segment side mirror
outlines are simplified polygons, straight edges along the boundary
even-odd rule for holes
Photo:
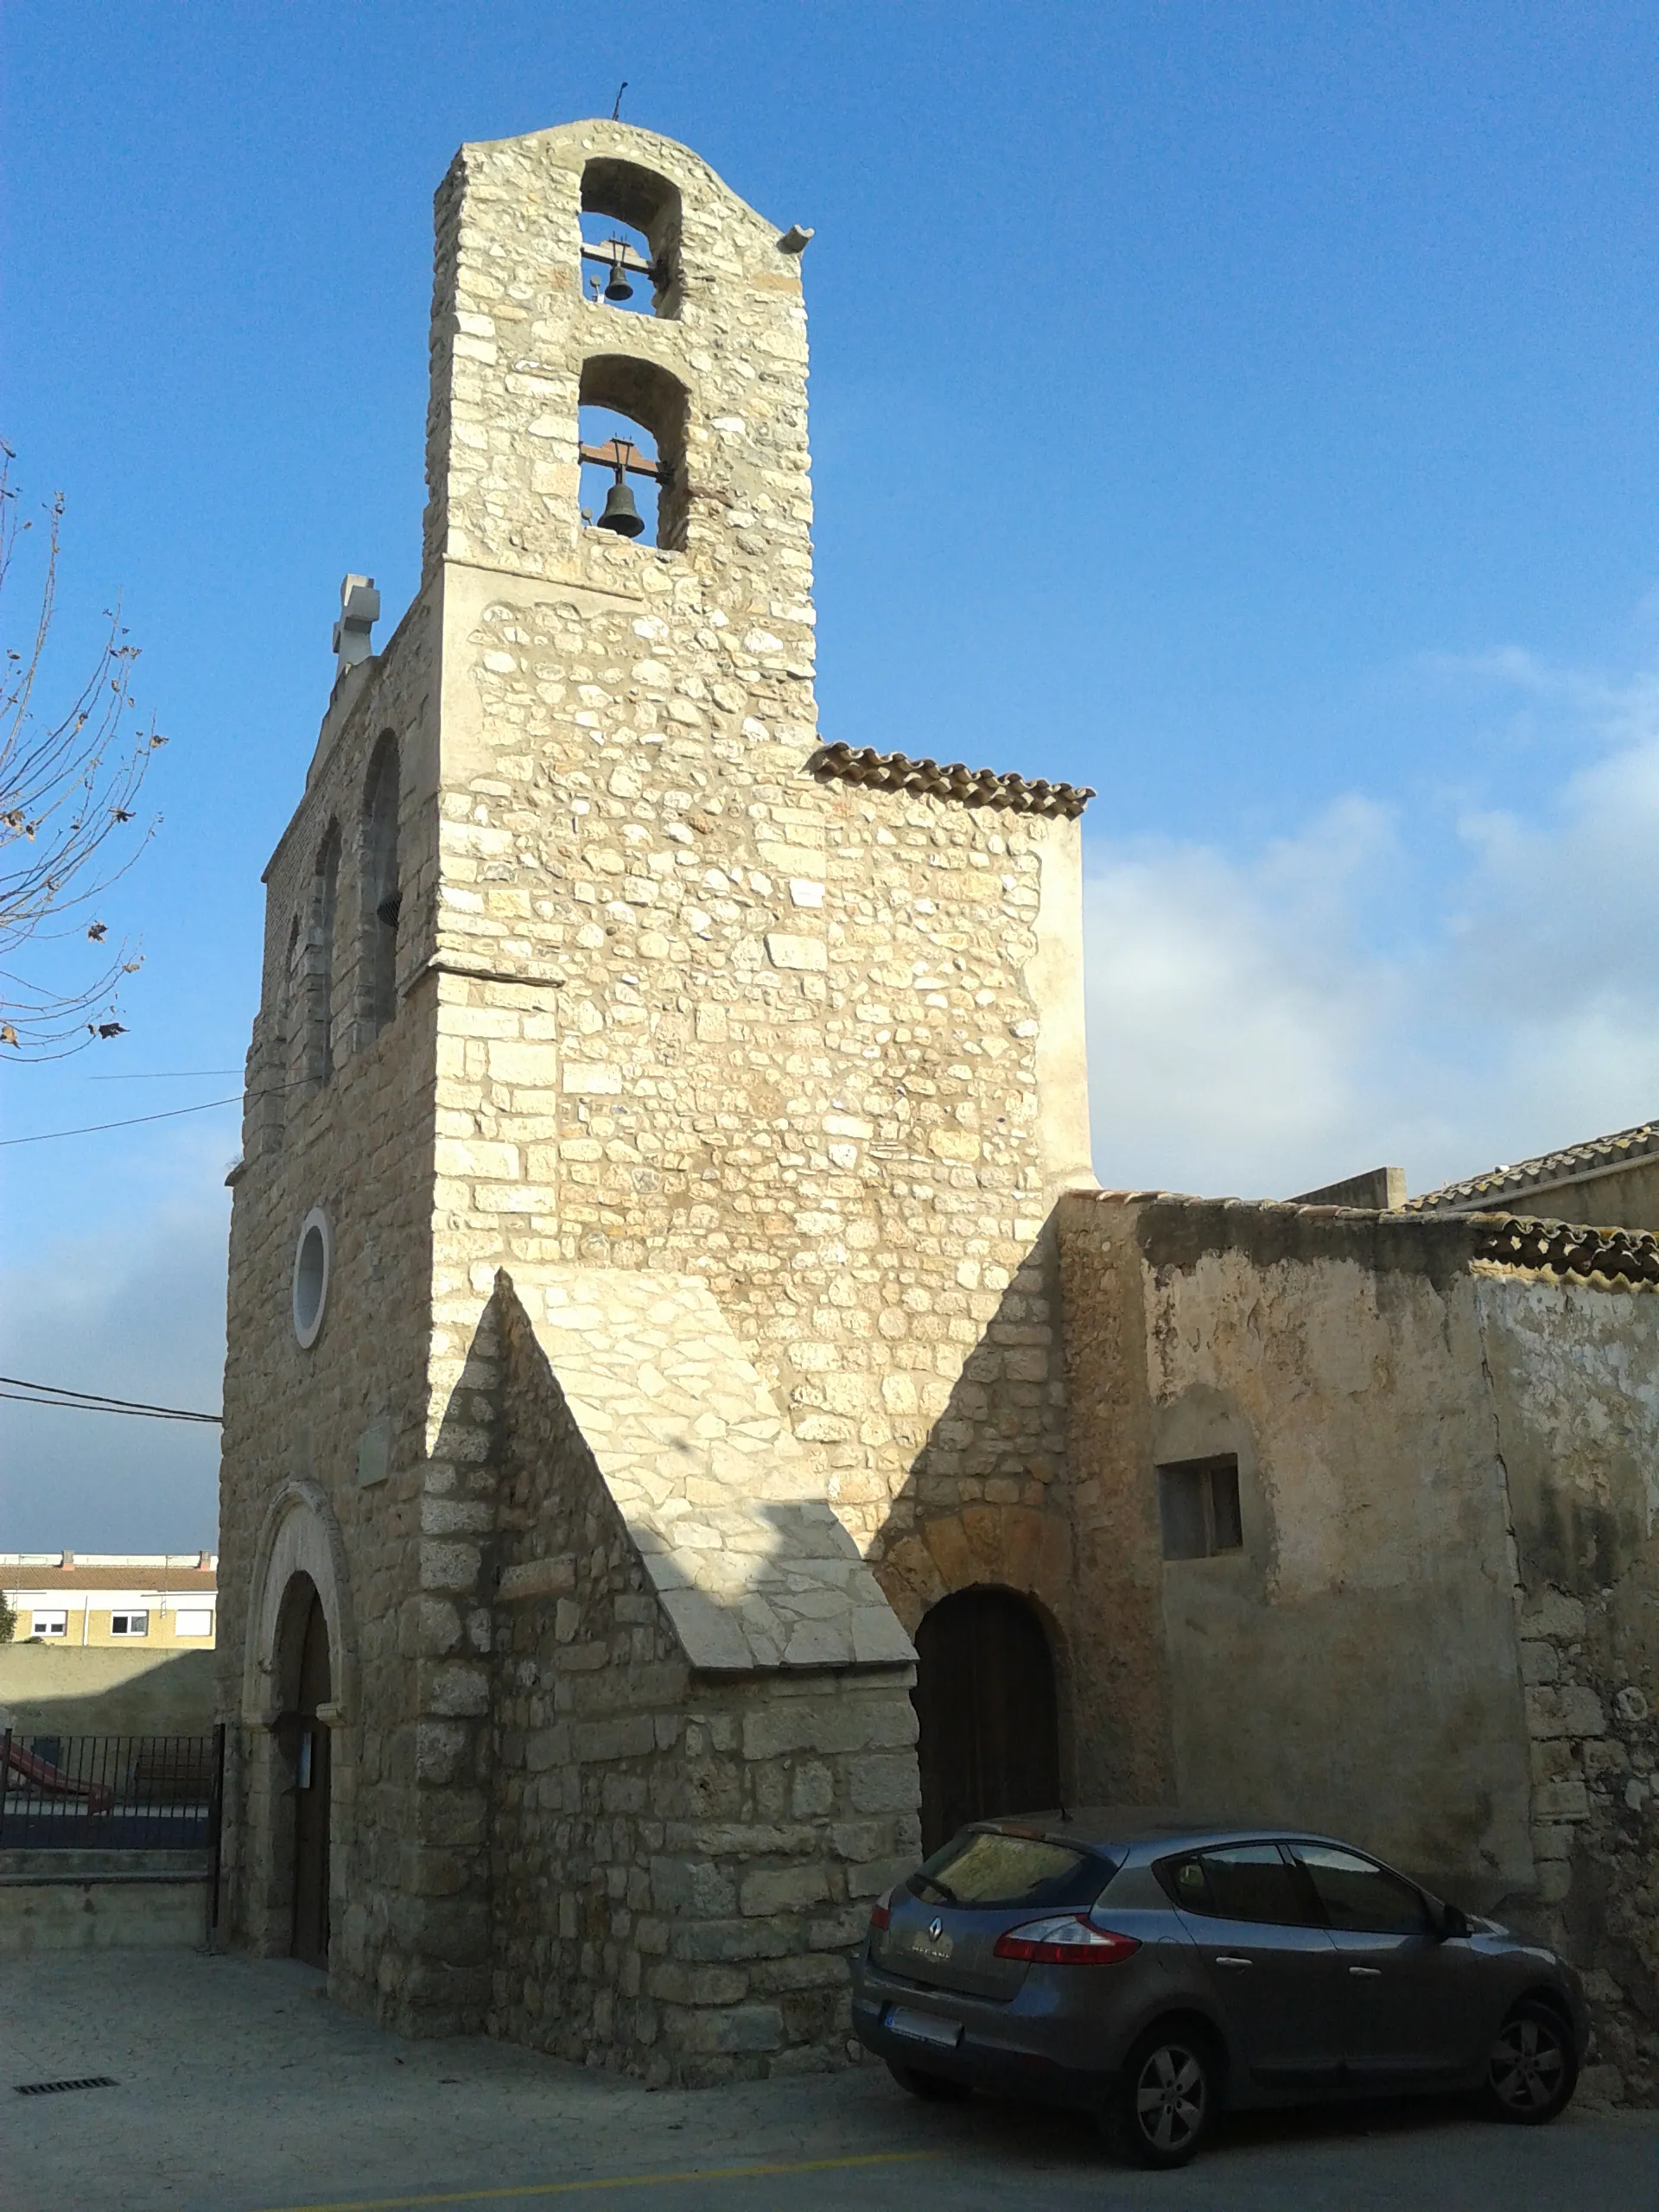
[[[1467,1916],[1461,1908],[1451,1904],[1443,1904],[1440,1908],[1439,1933],[1441,1941],[1469,1937],[1473,1931]]]

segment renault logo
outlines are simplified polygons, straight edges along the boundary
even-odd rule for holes
[[[937,1943],[942,1937],[944,1933],[943,1918],[936,1916],[929,1924],[928,1932],[930,1938]]]

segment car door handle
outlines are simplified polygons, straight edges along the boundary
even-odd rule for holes
[[[1349,1975],[1357,1978],[1381,1978],[1382,1969],[1373,1967],[1359,1965],[1351,1965],[1348,1969]]]
[[[1236,1955],[1217,1955],[1214,1962],[1219,1967],[1236,1969],[1252,1967],[1253,1962],[1249,1958]]]

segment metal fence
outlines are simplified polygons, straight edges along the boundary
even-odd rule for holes
[[[204,1736],[77,1736],[7,1731],[0,1738],[0,1848],[217,1851],[225,1731],[220,1727]]]

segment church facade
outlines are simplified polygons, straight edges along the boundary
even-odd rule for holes
[[[224,1910],[235,1940],[326,1962],[336,1996],[412,2034],[484,2029],[658,2080],[708,2081],[847,2057],[846,1958],[880,1888],[962,1817],[1059,1802],[1200,1798],[1346,1827],[1431,1876],[1576,1925],[1624,2075],[1640,2082],[1655,1923],[1652,1304],[1659,1249],[1646,1234],[1323,1205],[1241,1207],[1098,1191],[1089,1162],[1083,1034],[1079,788],[823,740],[816,713],[802,231],[764,221],[683,147],[600,121],[462,149],[439,193],[423,582],[378,653],[368,581],[347,579],[334,688],[299,805],[270,863],[264,967],[233,1208],[221,1513],[220,1697],[231,1729]]]

